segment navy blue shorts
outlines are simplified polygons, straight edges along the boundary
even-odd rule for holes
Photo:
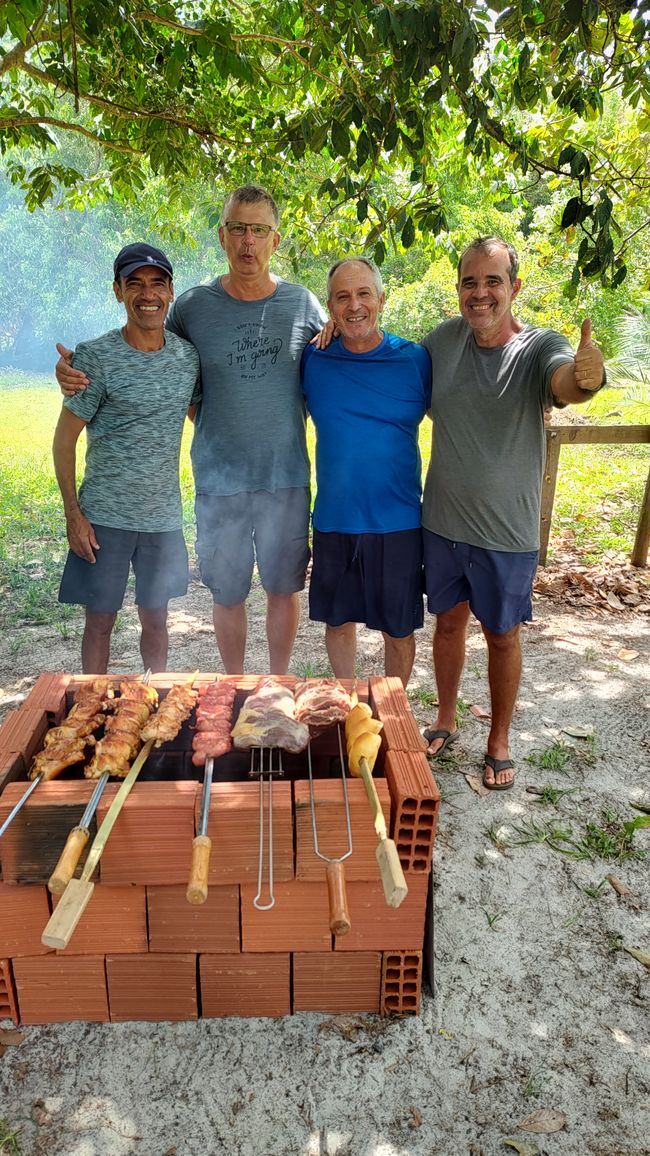
[[[242,603],[249,594],[255,560],[264,590],[271,594],[292,594],[304,589],[307,567],[310,556],[308,541],[310,494],[309,487],[284,488],[275,492],[257,491],[220,496],[197,493],[195,501],[197,528],[196,548],[202,580],[211,591],[215,603],[228,606]]]
[[[114,613],[122,607],[131,564],[135,575],[135,603],[144,609],[160,609],[166,606],[170,598],[181,597],[188,591],[188,558],[182,530],[156,533],[138,532],[92,524],[100,549],[95,551],[96,561],[92,564],[69,550],[59,591],[59,602],[85,605],[88,610],[98,613]]]
[[[429,612],[440,615],[461,603],[468,602],[471,610],[483,627],[495,634],[505,634],[522,622],[532,620],[532,586],[538,563],[538,550],[520,553],[489,550],[449,540],[425,529],[423,530],[426,588]]]
[[[422,535],[418,529],[382,534],[368,534],[354,535],[313,531],[313,562],[309,594],[310,618],[334,626],[357,621],[395,638],[407,637],[422,626],[424,621],[423,602]]]

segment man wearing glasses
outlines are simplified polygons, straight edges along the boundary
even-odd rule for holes
[[[299,619],[299,593],[304,587],[308,561],[309,471],[299,363],[304,347],[323,325],[326,316],[314,295],[301,286],[284,281],[270,273],[270,260],[280,241],[278,209],[271,195],[260,186],[246,185],[229,194],[223,207],[219,237],[228,260],[228,273],[181,295],[169,312],[167,327],[196,346],[201,363],[202,399],[196,417],[192,456],[196,492],[197,550],[202,578],[212,592],[215,635],[226,673],[243,672],[247,630],[246,604],[255,559],[267,599],[266,625],[271,673],[286,674]],[[59,361],[56,374],[64,390],[79,388],[86,380]]]

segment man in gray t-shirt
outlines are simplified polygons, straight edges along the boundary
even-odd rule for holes
[[[228,260],[228,273],[183,294],[169,312],[168,329],[195,345],[201,363],[202,399],[197,412],[192,457],[196,491],[197,549],[202,578],[213,594],[213,628],[226,673],[243,672],[247,630],[246,605],[255,561],[267,599],[267,635],[271,673],[286,674],[299,619],[299,592],[304,586],[309,555],[308,536],[310,498],[305,416],[300,380],[300,359],[304,347],[327,319],[316,298],[304,287],[283,281],[270,273],[270,260],[280,241],[278,209],[271,195],[259,186],[247,185],[235,190],[225,199],[219,236]],[[56,375],[65,391],[83,388],[88,380],[59,362]]]
[[[480,621],[487,644],[492,711],[483,780],[487,789],[506,790],[514,784],[514,765],[509,755],[508,736],[521,673],[520,624],[531,617],[532,584],[538,559],[541,484],[545,449],[544,412],[549,406],[586,402],[605,382],[602,354],[591,340],[591,322],[585,321],[576,355],[561,334],[521,324],[512,314],[512,304],[521,287],[516,250],[496,237],[478,238],[461,256],[458,279],[460,316],[443,323],[423,340],[432,360],[432,452],[424,491],[423,522],[428,607],[437,617],[434,636],[434,662],[439,700],[438,719],[424,732],[432,756],[440,755],[458,736],[456,717],[458,689],[464,662],[466,630],[470,609]]]
[[[87,389],[64,400],[53,445],[55,471],[63,499],[70,547],[59,594],[61,602],[83,604],[87,613],[81,651],[84,673],[105,673],[108,664],[111,631],[122,603],[131,564],[136,575],[136,601],[142,629],[140,646],[144,665],[160,672],[167,667],[167,605],[169,598],[183,595],[187,588],[187,554],[182,533],[182,516],[178,466],[183,425],[189,409],[199,401],[199,360],[194,347],[163,327],[173,294],[172,267],[164,253],[146,244],[131,244],[120,251],[114,263],[114,293],[126,309],[126,324],[76,348],[74,365],[90,379]],[[87,437],[85,474],[77,495],[76,480],[76,444],[83,429]]]

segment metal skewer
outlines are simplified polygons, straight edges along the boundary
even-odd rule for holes
[[[208,756],[205,765],[201,813],[198,833],[193,840],[190,876],[186,893],[187,900],[190,904],[197,905],[205,902],[208,894],[208,874],[212,843],[211,838],[207,835],[210,808],[214,761],[214,757]]]
[[[351,925],[347,903],[345,873],[343,862],[353,854],[353,845],[348,794],[340,726],[337,726],[344,806],[347,831],[347,851],[339,857],[328,856],[320,851],[318,838],[314,794],[311,752],[311,742],[307,749],[307,757],[310,792],[310,799],[314,852],[322,860],[326,862],[326,875],[330,915],[330,929],[333,935],[341,936],[349,932]]]
[[[0,839],[10,825],[12,821],[22,808],[41,781],[43,777],[42,771],[31,783],[25,792],[15,805],[3,823],[0,827]]]
[[[268,756],[268,816],[267,831],[268,845],[267,856],[268,868],[267,873],[269,902],[265,904],[261,902],[263,885],[265,843],[264,822],[264,758],[265,748],[258,748],[260,753],[259,766],[259,781],[260,785],[259,806],[259,841],[257,893],[253,901],[255,908],[262,911],[271,909],[275,904],[275,899],[273,889],[274,878],[273,873],[273,797],[272,793],[273,779],[273,750],[277,752],[277,759],[278,765],[276,771],[279,777],[283,776],[282,757],[280,748],[266,748]],[[251,748],[251,765],[250,774],[252,778],[256,773],[254,766],[254,758],[255,748]]]

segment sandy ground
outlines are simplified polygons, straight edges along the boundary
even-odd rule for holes
[[[647,615],[572,612],[538,599],[535,623],[524,630],[525,668],[511,740],[519,771],[515,791],[481,797],[465,778],[479,770],[487,723],[467,711],[454,757],[435,767],[444,803],[435,857],[435,977],[433,993],[424,995],[421,1017],[400,1020],[300,1015],[280,1021],[232,1019],[181,1024],[71,1025],[24,1029],[24,1039],[0,1056],[0,1118],[17,1132],[18,1148],[0,1142],[0,1151],[33,1156],[486,1156],[508,1152],[605,1156],[647,1156],[650,1151],[650,1005],[647,969],[623,948],[650,950],[647,860],[573,859],[544,842],[523,842],[527,835],[548,836],[552,825],[573,829],[576,847],[585,838],[588,822],[611,833],[614,818],[635,818],[630,802],[650,801],[650,623]],[[42,669],[79,669],[79,636],[64,640],[44,629],[18,625],[0,641],[0,710],[17,704]],[[216,669],[207,592],[196,585],[173,612],[170,669]],[[468,706],[488,707],[483,644],[473,628],[461,695]],[[309,676],[327,669],[321,631],[303,617],[293,669]],[[417,693],[432,690],[429,628],[421,633],[411,691],[413,711],[421,724],[431,715]],[[126,611],[115,641],[113,670],[139,670],[133,611]],[[252,596],[249,671],[265,670],[260,592]],[[382,673],[378,639],[364,630],[360,638],[359,673]],[[561,741],[566,767],[541,770],[539,754]],[[549,785],[566,792],[553,806],[527,790]],[[605,879],[611,872],[632,894],[621,898]],[[634,835],[636,849],[650,850],[650,831]]]

